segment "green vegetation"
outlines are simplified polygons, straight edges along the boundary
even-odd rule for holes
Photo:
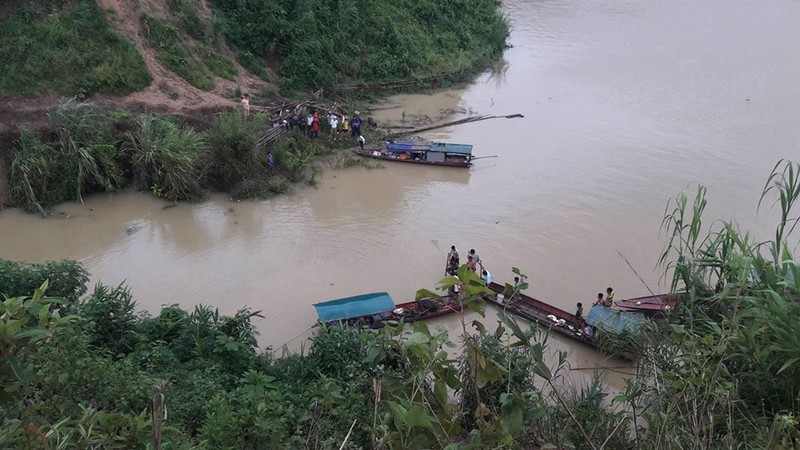
[[[10,17],[3,19],[0,28],[0,59],[3,63],[3,69],[0,73],[0,97],[16,95],[37,95],[49,91],[66,95],[84,97],[97,92],[103,92],[123,95],[146,88],[152,80],[141,56],[130,41],[110,28],[99,12],[93,0],[77,0],[72,2],[21,2]]]
[[[257,141],[263,134],[268,119],[262,114],[256,114],[246,120],[241,113],[225,113],[218,115],[205,131],[179,124],[174,118],[146,115],[133,122],[128,116],[102,110],[89,103],[67,100],[47,116],[56,132],[45,137],[26,129],[21,133],[18,149],[11,154],[10,187],[12,204],[45,216],[52,206],[69,201],[81,201],[84,195],[97,192],[113,192],[131,185],[170,201],[202,199],[208,190],[231,193],[235,198],[265,198],[289,191],[294,183],[306,182],[312,184],[321,167],[329,157],[342,159],[327,138],[312,141],[292,132],[271,147],[275,160],[275,167],[268,174],[265,164],[266,150],[255,151]],[[115,119],[125,121],[124,126],[114,127]],[[331,166],[345,167],[346,163]]]
[[[131,293],[124,285],[114,288],[98,285],[88,297],[71,304],[68,317],[53,310],[57,303],[46,296],[47,281],[29,297],[17,293],[46,276],[53,281],[64,268],[57,265],[33,266],[1,261],[2,273],[29,274],[0,280],[0,386],[0,445],[9,448],[129,448],[133,447],[196,448],[433,448],[466,449],[490,448],[659,449],[798,448],[800,406],[800,265],[793,259],[789,237],[798,222],[792,211],[800,197],[800,163],[779,163],[765,186],[762,201],[776,200],[781,216],[773,240],[756,245],[731,222],[716,222],[704,229],[705,189],[700,188],[693,204],[681,193],[663,220],[668,240],[661,261],[676,287],[690,296],[662,326],[655,325],[629,337],[628,348],[637,351],[636,375],[627,380],[625,391],[612,398],[597,378],[584,386],[572,386],[564,378],[567,368],[563,352],[548,365],[548,334],[536,327],[526,329],[503,313],[493,330],[480,321],[462,322],[458,347],[444,331],[432,330],[421,323],[361,331],[337,327],[324,328],[304,353],[280,357],[258,351],[252,319],[261,314],[245,309],[230,317],[202,305],[189,312],[174,305],[163,308],[157,317],[136,313]],[[480,295],[488,291],[476,275],[461,266],[458,276],[441,279],[441,291],[459,283],[469,309],[482,313]],[[85,272],[76,271],[59,281],[73,298],[85,292]],[[233,134],[243,130],[229,123]]]
[[[48,114],[48,119],[57,128],[55,141],[47,142],[31,131],[22,131],[19,150],[11,161],[11,187],[12,201],[30,211],[44,214],[46,207],[69,200],[81,200],[84,194],[100,190],[115,191],[124,184],[123,172],[115,146],[116,142],[111,131],[111,121],[109,116],[91,104],[68,101],[63,103],[55,110]]]
[[[193,86],[206,91],[213,89],[214,85],[213,74],[201,61],[193,56],[185,44],[181,41],[178,29],[165,21],[147,14],[142,14],[141,22],[150,45],[156,52],[159,59],[167,68],[186,80]]]
[[[428,0],[411,2],[383,0],[369,1],[359,0],[313,3],[303,0],[268,1],[264,0],[247,0],[236,2],[212,0],[212,4],[220,14],[219,25],[233,47],[240,51],[240,60],[247,69],[257,64],[251,60],[272,58],[282,61],[282,86],[289,90],[306,89],[346,82],[382,82],[438,76],[461,78],[486,66],[504,50],[509,27],[492,0],[456,0],[444,1]]]
[[[228,56],[233,50],[242,66],[259,77],[268,78],[267,66],[281,73],[281,87],[290,92],[344,83],[381,83],[414,80],[440,83],[462,79],[489,65],[505,49],[508,27],[494,0],[466,0],[402,2],[386,0],[350,0],[317,4],[302,0],[245,0],[236,2],[213,0],[214,18],[204,17],[196,0],[165,0],[167,12],[145,4],[139,20],[146,42],[165,66],[197,88],[208,91],[214,87],[214,75],[234,80],[237,68]],[[0,60],[8,62],[0,79],[0,96],[39,94],[46,91],[83,98],[95,93],[127,94],[147,87],[152,80],[142,57],[132,43],[109,26],[95,2],[88,0],[52,2],[20,0],[0,12],[8,16],[0,30]]]

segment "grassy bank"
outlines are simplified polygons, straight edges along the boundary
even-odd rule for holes
[[[461,80],[485,67],[502,54],[508,34],[508,25],[494,0],[469,0],[402,2],[387,0],[349,0],[341,2],[313,4],[300,0],[250,0],[235,2],[211,0],[213,16],[201,11],[193,0],[156,0],[138,5],[142,12],[133,26],[165,67],[199,89],[212,90],[215,76],[232,79],[237,75],[236,67],[228,56],[232,52],[247,70],[262,78],[280,77],[280,85],[287,92],[305,91],[341,83],[368,82],[381,83],[437,77],[441,80]],[[132,43],[136,36],[124,36],[113,30],[103,16],[116,17],[114,11],[101,12],[93,0],[66,0],[55,2],[19,0],[0,7],[0,60],[7,63],[0,75],[0,97],[47,93],[84,97],[96,93],[123,95],[146,88],[152,80],[141,55]]]
[[[48,114],[48,133],[24,129],[20,135],[18,148],[10,154],[10,205],[45,215],[52,206],[69,201],[81,201],[84,196],[98,192],[113,192],[129,187],[150,191],[156,196],[169,201],[200,200],[210,191],[228,193],[236,198],[265,198],[289,191],[297,183],[315,184],[315,177],[324,165],[340,166],[348,164],[349,153],[336,151],[354,144],[346,142],[332,142],[327,136],[312,141],[296,132],[289,132],[273,146],[257,149],[255,144],[269,125],[265,114],[255,114],[246,120],[240,112],[223,113],[213,117],[203,128],[192,127],[168,116],[145,115],[135,118],[101,109],[90,103],[69,100]],[[275,167],[269,172],[264,163],[268,150],[274,153]]]
[[[1,7],[9,17],[0,19],[0,59],[3,63],[3,69],[0,73],[0,97],[20,95],[39,95],[50,92],[84,97],[99,92],[123,95],[143,89],[149,85],[152,79],[140,54],[126,37],[112,30],[103,18],[94,1],[88,0],[57,2],[15,2]]]
[[[340,2],[312,4],[301,0],[274,1],[253,0],[238,2],[210,0],[219,14],[219,26],[232,44],[245,56],[244,61],[256,60],[249,65],[268,60],[280,60],[281,85],[290,90],[299,90],[352,82],[393,81],[447,74],[455,78],[463,77],[487,66],[491,60],[501,55],[508,35],[508,25],[493,0],[469,0],[400,2],[388,0],[348,0]]]

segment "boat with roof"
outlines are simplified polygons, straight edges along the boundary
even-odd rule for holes
[[[580,325],[576,319],[575,315],[566,311],[524,294],[510,285],[503,285],[493,282],[487,287],[495,293],[482,296],[484,300],[508,312],[546,327],[556,333],[597,348],[598,338],[598,332],[616,335],[628,330],[632,330],[647,320],[644,314],[638,312],[618,310],[600,305],[593,306]]]
[[[340,324],[360,328],[380,328],[389,323],[403,320],[408,323],[440,316],[445,314],[462,311],[462,304],[457,295],[452,295],[437,297],[428,297],[410,302],[395,304],[391,296],[386,292],[376,292],[330,300],[314,304],[318,317],[319,323],[329,325]]]
[[[358,155],[380,160],[452,167],[471,167],[473,159],[478,159],[472,155],[473,146],[469,144],[462,144],[428,141],[417,141],[407,140],[393,141],[386,141],[383,148],[357,148],[352,151]]]

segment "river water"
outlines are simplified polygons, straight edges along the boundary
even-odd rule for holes
[[[654,291],[665,290],[655,263],[664,242],[658,231],[667,200],[685,189],[692,195],[697,182],[709,187],[708,219],[732,218],[759,238],[769,237],[777,214],[755,208],[766,177],[779,158],[800,158],[800,3],[793,0],[758,2],[738,0],[675,1],[615,0],[580,2],[561,0],[507,0],[503,5],[512,23],[511,46],[495,69],[480,76],[470,85],[434,94],[392,97],[374,116],[382,122],[398,123],[415,115],[437,115],[440,109],[451,108],[482,114],[524,114],[524,118],[490,120],[437,131],[426,137],[474,144],[477,156],[497,156],[476,161],[471,170],[421,167],[387,163],[383,169],[327,171],[316,188],[300,188],[295,194],[262,202],[233,202],[219,195],[201,204],[181,204],[170,209],[147,194],[129,193],[91,197],[84,205],[63,204],[55,217],[43,219],[14,210],[0,212],[0,257],[27,260],[73,258],[82,261],[97,282],[129,284],[141,308],[155,313],[162,304],[210,304],[229,314],[245,306],[263,311],[264,318],[257,321],[263,346],[300,348],[314,322],[313,302],[385,289],[399,302],[410,299],[418,288],[432,288],[442,275],[447,247],[476,248],[497,281],[510,281],[512,265],[531,277],[531,295],[571,311],[578,300],[587,304],[607,286],[614,286],[618,298],[648,294],[644,282]],[[572,351],[574,368],[607,363],[587,349],[555,338],[554,347]],[[458,319],[439,320],[458,336]],[[636,269],[644,284],[618,253]]]

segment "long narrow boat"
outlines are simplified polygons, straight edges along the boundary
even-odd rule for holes
[[[603,306],[593,306],[585,318],[585,324],[590,326],[592,333],[587,333],[579,327],[573,314],[524,294],[520,292],[512,293],[507,292],[505,286],[492,282],[488,287],[496,294],[484,296],[485,300],[509,312],[549,328],[554,332],[597,348],[596,330],[602,330],[609,333],[619,333],[626,329],[632,328],[646,319],[642,314],[617,310]]]
[[[386,292],[376,292],[315,303],[314,306],[318,316],[319,322],[330,325],[338,323],[359,328],[382,328],[387,322],[403,320],[406,322],[412,322],[431,318],[454,312],[462,311],[461,301],[455,296],[445,296],[438,298],[426,298],[396,305],[390,295]]]
[[[649,315],[668,312],[684,299],[684,295],[678,294],[662,294],[656,295],[631,298],[615,301],[615,305],[622,310],[633,311],[639,311]]]
[[[423,141],[387,141],[384,148],[357,148],[352,151],[361,156],[388,161],[454,167],[470,167],[474,158],[472,154],[473,145]]]
[[[587,344],[596,347],[595,340],[576,327],[574,314],[568,312],[543,302],[520,292],[515,293],[507,298],[506,286],[493,282],[487,287],[498,295],[487,295],[483,299],[514,314],[546,327],[559,334]]]

